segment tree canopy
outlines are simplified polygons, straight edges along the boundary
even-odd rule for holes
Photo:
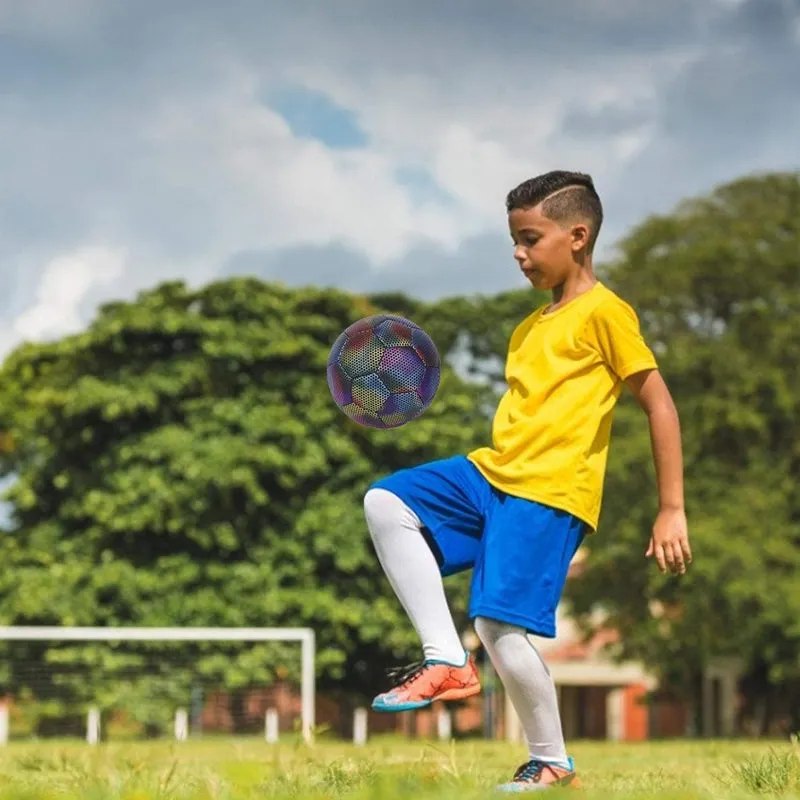
[[[773,174],[743,178],[681,205],[673,214],[646,220],[621,243],[619,257],[603,269],[605,281],[637,309],[646,338],[657,350],[660,366],[678,407],[683,433],[687,513],[696,561],[684,578],[665,577],[644,566],[642,557],[658,507],[646,423],[630,398],[620,404],[613,434],[603,514],[598,535],[592,539],[585,573],[569,587],[576,610],[586,613],[599,602],[609,614],[609,621],[624,630],[624,655],[642,658],[678,686],[690,687],[694,676],[713,656],[740,656],[747,670],[764,676],[764,686],[797,683],[800,676],[800,332],[796,322],[800,306],[800,174]],[[800,695],[792,695],[795,711],[800,716]]]
[[[12,528],[0,536],[0,620],[5,624],[189,626],[313,626],[319,637],[319,675],[322,687],[370,695],[381,683],[382,667],[412,654],[419,645],[374,556],[360,505],[369,482],[394,469],[467,450],[487,442],[510,332],[544,297],[528,290],[424,302],[396,293],[359,297],[332,290],[300,289],[239,277],[192,290],[180,283],[165,283],[132,300],[104,305],[84,332],[54,342],[22,345],[6,358],[0,377],[0,475],[11,477]],[[629,396],[622,399],[616,414],[602,516],[582,576],[568,585],[568,601],[584,621],[599,607],[625,633],[620,656],[640,658],[687,693],[700,670],[716,655],[742,657],[756,698],[780,688],[800,712],[800,613],[800,332],[800,174],[772,174],[743,178],[645,221],[620,242],[616,259],[598,267],[599,277],[636,308],[680,412],[685,456],[687,512],[696,560],[684,578],[663,577],[643,557],[658,504],[646,419]],[[422,418],[400,429],[381,431],[358,427],[334,407],[325,382],[325,361],[334,339],[351,322],[377,311],[399,312],[423,326],[455,366],[446,366],[437,398]],[[144,669],[142,652],[109,654],[96,648],[17,646],[24,660],[47,659],[77,701],[87,697],[85,675],[137,674],[127,691],[158,698],[158,675]],[[217,681],[235,689],[298,662],[284,647],[231,647],[232,658],[219,658],[219,647],[203,647],[178,671],[183,681]],[[467,577],[448,581],[459,625],[465,625]],[[27,678],[10,660],[4,682],[11,691],[24,691]]]
[[[434,405],[415,424],[389,431],[371,430],[350,422],[331,401],[324,370],[331,343],[348,324],[378,309],[365,300],[330,291],[296,290],[248,279],[231,279],[192,292],[179,282],[162,285],[130,302],[105,305],[85,332],[51,343],[23,345],[7,358],[2,370],[3,475],[15,477],[7,497],[13,505],[13,529],[0,537],[0,617],[4,624],[105,626],[312,626],[318,633],[320,685],[368,693],[382,680],[382,667],[416,649],[414,634],[379,567],[363,520],[362,497],[371,481],[390,470],[466,449],[481,441],[486,421],[476,408],[477,392],[446,366]],[[202,678],[235,687],[298,665],[299,658],[274,645],[238,647],[232,660],[219,660],[218,645],[204,648],[185,680]],[[101,662],[100,647],[44,648],[51,659],[73,664],[76,696],[87,686],[87,675],[113,677],[115,665]],[[6,675],[11,690],[24,689],[26,674]],[[15,645],[29,664],[39,651],[31,645]],[[117,669],[135,670],[136,658],[126,655]],[[456,610],[463,610],[467,598],[456,596]]]

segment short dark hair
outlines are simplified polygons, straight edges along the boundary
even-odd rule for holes
[[[590,227],[589,250],[593,248],[603,222],[603,211],[601,202],[590,175],[584,173],[556,170],[528,179],[509,192],[506,199],[506,207],[509,214],[512,210],[532,208],[542,203],[542,213],[548,218],[560,223],[580,220],[588,222]]]

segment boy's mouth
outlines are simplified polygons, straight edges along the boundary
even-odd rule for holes
[[[543,277],[543,273],[539,269],[534,267],[530,267],[522,270],[523,273],[526,279],[533,284],[537,285],[542,282]]]

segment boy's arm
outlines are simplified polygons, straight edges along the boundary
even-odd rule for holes
[[[661,573],[668,569],[675,574],[684,574],[688,563],[692,561],[684,503],[682,454],[680,426],[677,410],[667,387],[659,371],[654,369],[636,373],[625,380],[627,385],[647,415],[649,423],[654,462],[657,476],[659,499],[659,512],[646,553],[647,557],[655,557]]]

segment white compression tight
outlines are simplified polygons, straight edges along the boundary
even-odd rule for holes
[[[395,495],[383,489],[371,489],[365,495],[364,506],[367,523],[379,560],[390,583],[422,641],[424,655],[426,660],[438,660],[457,665],[465,663],[466,656],[448,606],[442,579],[437,562],[421,532],[421,522],[415,513]]]
[[[379,559],[388,579],[422,641],[425,658],[456,664],[464,664],[465,654],[449,609],[438,564],[421,532],[421,522],[415,513],[395,495],[384,489],[370,489],[365,496],[364,505],[368,527]],[[476,631],[499,675],[524,728],[531,758],[552,762],[564,761],[567,757],[562,731],[555,687],[549,672],[540,655],[522,628],[480,617],[475,622]]]
[[[525,732],[531,758],[553,763],[565,762],[567,758],[558,705],[556,689],[546,665],[524,629],[478,616],[475,625],[476,632],[485,647],[519,717]]]

